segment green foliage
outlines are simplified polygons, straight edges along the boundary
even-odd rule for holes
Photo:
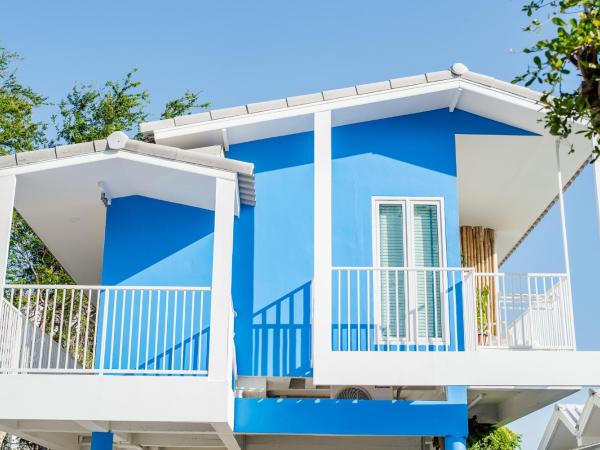
[[[32,116],[35,109],[47,103],[47,99],[37,93],[29,87],[22,85],[17,79],[13,64],[18,58],[17,54],[0,47],[0,155],[29,150],[43,145],[45,141],[44,133],[46,128],[45,124],[33,120]]]
[[[38,445],[20,438],[9,434],[6,434],[2,440],[0,440],[0,450],[40,450],[45,449]]]
[[[573,133],[573,122],[581,122],[585,128],[576,132],[582,133],[589,139],[596,138],[600,130],[600,64],[598,58],[600,47],[600,0],[535,0],[523,6],[523,10],[532,21],[524,30],[540,34],[544,25],[552,27],[552,37],[540,39],[531,47],[524,49],[524,52],[532,55],[532,61],[525,74],[517,77],[513,82],[524,82],[527,87],[536,82],[546,86],[541,101],[548,110],[545,120],[545,125],[552,135],[565,139]],[[581,80],[577,89],[573,90],[564,89],[566,82],[572,79],[574,74],[580,76]],[[593,147],[596,155],[600,154],[600,145],[596,140]]]
[[[59,115],[54,115],[53,120],[59,140],[71,144],[106,138],[110,134],[115,131],[131,131],[138,123],[146,120],[148,115],[145,111],[150,94],[140,88],[141,82],[133,78],[138,69],[132,69],[121,81],[107,81],[102,88],[95,88],[90,85],[75,85],[59,105]]]
[[[467,449],[472,450],[516,450],[521,448],[521,436],[515,433],[506,427],[478,423],[476,416],[469,420],[469,436],[467,440]]]
[[[200,93],[196,92],[186,91],[183,96],[167,102],[164,111],[161,115],[161,119],[167,119],[188,114],[190,114],[193,109],[198,108],[205,109],[209,107],[211,103],[207,102],[199,103]]]
[[[487,331],[488,325],[488,307],[489,303],[490,291],[489,286],[485,286],[480,289],[478,288],[476,292],[476,317],[478,329],[479,332],[483,332]]]
[[[75,283],[40,239],[28,225],[19,213],[15,210],[13,216],[13,220],[11,232],[11,242],[7,272],[7,282],[11,284],[71,284]]]

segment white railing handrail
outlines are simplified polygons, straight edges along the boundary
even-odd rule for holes
[[[385,270],[396,271],[396,270],[401,271],[455,271],[474,272],[474,269],[461,267],[446,267],[442,266],[432,267],[415,267],[397,266],[399,267],[391,266],[333,266],[331,270],[372,270],[381,271]]]
[[[0,289],[52,289],[66,289],[97,290],[109,289],[112,290],[142,290],[146,291],[150,290],[173,291],[211,291],[211,287],[203,286],[147,286],[104,285],[75,285],[63,284],[59,285],[49,284],[6,284],[0,285]]]
[[[547,272],[549,273],[541,272],[475,272],[475,275],[486,276],[519,276],[542,277],[544,276],[549,277],[567,277],[568,275],[567,273],[557,272]]]
[[[565,273],[524,272],[477,272],[473,267],[412,267],[332,266],[332,327],[334,335],[331,349],[341,351],[442,351],[459,351],[464,344],[464,352],[490,348],[546,350],[575,350],[575,336],[569,275]],[[462,317],[464,330],[461,338],[456,324]],[[432,336],[420,334],[432,327],[434,331]],[[442,335],[437,331],[441,327]]]

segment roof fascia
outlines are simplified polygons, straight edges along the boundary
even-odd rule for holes
[[[347,108],[420,95],[456,89],[460,86],[459,79],[451,79],[387,91],[383,91],[315,102],[308,104],[226,118],[193,124],[183,125],[155,130],[154,135],[157,140],[189,134],[201,133],[255,124],[313,114],[317,112]]]
[[[146,155],[132,153],[127,151],[105,151],[90,154],[35,163],[7,168],[0,171],[0,176],[11,175],[20,175],[45,171],[110,160],[118,159],[135,162],[186,172],[193,173],[214,178],[219,178],[233,181],[237,181],[237,173],[225,170],[212,168],[181,162],[167,160]]]
[[[192,134],[196,134],[249,125],[313,114],[317,112],[348,108],[393,100],[446,91],[462,89],[495,98],[535,112],[542,112],[542,108],[538,102],[494,87],[486,86],[461,78],[452,79],[415,85],[391,90],[321,101],[309,104],[243,115],[203,122],[158,129],[153,132],[156,141]]]

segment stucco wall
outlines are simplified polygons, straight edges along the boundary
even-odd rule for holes
[[[236,310],[236,347],[239,374],[243,375],[310,376],[310,282],[312,277],[313,235],[313,133],[303,133],[230,146],[228,157],[255,163],[257,204],[254,208],[244,207],[235,227],[233,281],[233,297]],[[458,207],[456,171],[455,134],[525,134],[520,130],[461,111],[438,110],[429,112],[338,127],[332,130],[333,182],[333,265],[372,266],[371,219],[371,197],[375,195],[398,196],[432,196],[444,198],[448,266],[460,266]]]

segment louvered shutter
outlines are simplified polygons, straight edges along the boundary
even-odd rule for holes
[[[413,204],[413,230],[414,266],[427,268],[434,267],[440,267],[439,220],[438,206],[434,204]],[[428,272],[417,272],[415,276],[415,287],[417,314],[417,325],[419,337],[442,337],[441,296],[440,282],[441,272]]]
[[[395,204],[380,204],[378,209],[379,219],[379,262],[381,267],[404,267],[406,255],[404,238],[405,220],[405,212],[403,203]],[[383,338],[406,337],[405,296],[405,273],[400,271],[381,271],[379,275],[380,281],[381,309],[381,319]]]

